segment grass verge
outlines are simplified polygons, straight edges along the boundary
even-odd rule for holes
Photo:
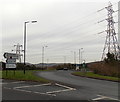
[[[5,70],[1,72],[2,74],[2,78],[5,79],[19,80],[30,81],[35,81],[43,83],[46,83],[51,82],[49,80],[36,76],[35,73],[36,70],[27,70],[25,74],[22,72],[24,71],[16,70],[14,74],[14,71],[10,70],[7,71],[7,75],[6,76],[6,71]]]
[[[0,71],[0,78],[2,78],[2,71]]]
[[[104,76],[97,74],[92,73],[94,72],[74,72],[71,74],[78,76],[85,77],[98,79],[105,80],[116,81],[117,83],[120,79],[120,78],[116,77]]]

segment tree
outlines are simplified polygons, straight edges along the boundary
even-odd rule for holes
[[[113,62],[117,61],[117,60],[114,54],[113,53],[109,53],[108,51],[107,55],[107,58],[104,59],[105,62],[110,63],[108,62]]]

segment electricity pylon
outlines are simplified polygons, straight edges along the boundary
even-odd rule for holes
[[[12,51],[16,51],[16,54],[18,54],[18,58],[20,64],[21,62],[21,58],[22,54],[20,52],[24,50],[21,50],[22,45],[19,44],[19,43],[16,45],[13,46],[16,47],[16,50],[12,50]]]
[[[116,59],[120,59],[120,49],[116,34],[114,24],[115,23],[113,17],[114,9],[113,11],[112,4],[110,2],[109,3],[108,7],[104,7],[107,9],[108,13],[107,16],[108,14],[108,18],[106,19],[108,23],[107,26],[107,30],[106,31],[107,33],[104,47],[102,56],[102,60],[104,60],[104,58],[105,58],[107,53],[114,54],[115,58]]]

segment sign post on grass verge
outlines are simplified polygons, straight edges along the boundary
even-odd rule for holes
[[[20,58],[19,57],[19,55],[15,53],[6,53],[8,52],[4,53],[3,57],[4,56],[5,59],[6,57],[6,77],[7,75],[7,70],[10,69],[14,69],[14,74],[15,76],[16,63],[16,59]]]

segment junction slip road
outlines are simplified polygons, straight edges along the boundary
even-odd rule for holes
[[[71,75],[72,71],[66,71],[61,70],[57,71],[51,71],[47,72],[43,71],[39,72],[36,72],[36,76],[37,75],[53,81],[50,83],[46,83],[46,84],[35,82],[19,81],[7,80],[3,80],[1,84],[0,82],[0,85],[2,85],[2,100],[35,100],[33,101],[37,100],[84,100],[88,102],[104,102],[104,100],[107,100],[107,102],[120,102],[118,98],[118,83],[116,82],[101,80],[94,79],[81,77]],[[83,101],[79,101],[81,102]]]

